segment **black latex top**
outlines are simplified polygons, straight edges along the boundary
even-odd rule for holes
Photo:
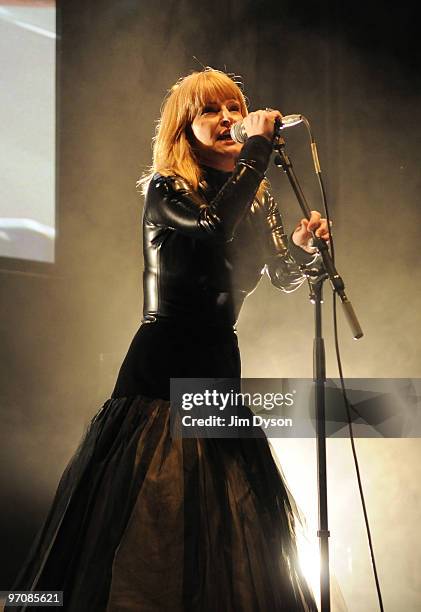
[[[287,241],[277,205],[268,191],[258,200],[256,194],[268,164],[272,147],[264,137],[256,136],[249,139],[244,146],[233,173],[226,173],[203,167],[204,178],[198,191],[194,191],[185,180],[179,177],[156,174],[151,181],[146,198],[143,222],[144,260],[144,320],[171,319],[202,322],[215,325],[234,325],[244,299],[256,286],[264,269],[268,272],[273,284],[287,292],[298,288],[304,280],[296,262],[310,264],[315,258]]]

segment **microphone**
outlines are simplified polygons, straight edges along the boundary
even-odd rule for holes
[[[238,121],[231,126],[230,131],[231,138],[236,142],[240,143],[244,143],[248,137],[245,129],[243,125],[243,121]],[[280,130],[297,125],[303,121],[303,116],[299,114],[292,114],[281,117],[283,118],[277,122],[278,124],[277,129]]]

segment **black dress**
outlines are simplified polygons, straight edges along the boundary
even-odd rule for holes
[[[123,363],[112,396],[94,417],[78,449],[62,476],[52,507],[13,590],[64,590],[64,610],[71,612],[291,612],[318,609],[298,568],[295,545],[293,503],[274,461],[266,437],[249,439],[171,438],[169,418],[169,377],[239,378],[241,370],[235,324],[242,302],[266,268],[273,283],[287,292],[299,286],[304,279],[288,249],[278,209],[269,194],[254,198],[272,149],[263,137],[253,137],[247,142],[233,175],[204,168],[204,181],[196,193],[180,178],[156,175],[150,185],[144,211],[144,319]],[[303,263],[311,263],[312,257],[290,244],[290,251]]]

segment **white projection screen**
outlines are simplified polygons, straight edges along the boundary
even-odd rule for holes
[[[0,257],[50,263],[55,262],[56,211],[55,206],[55,104],[56,42],[56,2],[18,1],[4,2],[0,1],[0,110],[1,114],[0,185]]]

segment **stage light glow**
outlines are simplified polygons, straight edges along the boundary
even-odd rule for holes
[[[319,580],[320,572],[320,556],[317,542],[311,541],[302,532],[300,529],[297,534],[297,543],[299,558],[299,563],[302,571],[317,601],[320,601],[320,584]]]

